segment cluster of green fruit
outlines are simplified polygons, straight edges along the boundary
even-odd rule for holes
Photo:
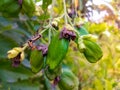
[[[67,53],[70,41],[73,40],[77,45],[80,52],[81,53],[83,53],[86,58],[90,63],[94,63],[98,61],[102,56],[102,51],[99,45],[97,44],[92,36],[88,34],[87,29],[86,31],[83,27],[77,28],[76,29],[76,30],[68,24],[67,25],[63,25],[65,26],[61,29],[63,30],[57,30],[55,35],[52,36],[52,38],[45,55],[43,55],[44,50],[46,50],[46,48],[42,49],[42,48],[38,50],[38,47],[37,49],[32,51],[30,59],[31,67],[32,67],[32,71],[37,72],[44,68],[44,72],[46,76],[49,80],[56,80],[57,77],[61,77],[60,78],[57,83],[61,90],[78,90],[79,81],[78,80],[77,76],[75,76],[73,72],[68,69],[62,67],[62,62],[65,57]]]
[[[21,12],[24,13],[29,16],[33,16],[32,15],[35,10],[35,1],[33,0],[1,0],[0,3],[0,12],[1,12],[3,16],[5,16],[10,17],[8,16],[12,17],[19,16],[17,15]]]
[[[11,49],[13,50],[8,51],[8,58],[12,60],[13,64],[13,65],[17,67],[24,58],[24,50],[29,46],[32,50],[31,49],[30,62],[32,71],[36,73],[42,70],[44,70],[44,74],[50,81],[54,81],[55,85],[58,85],[61,90],[78,90],[78,87],[79,83],[78,79],[71,70],[67,69],[64,67],[63,67],[62,63],[67,53],[70,41],[72,40],[73,41],[77,44],[78,50],[81,52],[79,53],[83,53],[86,58],[90,63],[94,63],[98,61],[102,56],[102,51],[100,47],[96,42],[94,38],[82,27],[74,29],[73,27],[68,24],[66,26],[65,24],[61,30],[57,30],[55,34],[53,35],[52,36],[49,46],[43,44],[37,45],[35,45],[35,41],[42,37],[41,36],[40,34],[39,34],[30,39],[27,44],[26,44],[22,47],[18,47]]]
[[[28,43],[25,47],[21,48],[14,48],[14,49],[9,51],[8,54],[8,58],[12,59],[13,63],[14,66],[18,66],[23,59],[24,57],[24,51],[27,46],[27,45],[31,47],[32,48],[30,58],[30,62],[32,71],[36,73],[42,70],[43,68],[45,76],[51,81],[53,81],[58,85],[61,90],[78,90],[78,88],[79,82],[77,77],[71,70],[64,68],[63,69],[62,63],[67,53],[69,46],[69,44],[71,40],[75,42],[77,44],[78,50],[81,52],[79,53],[83,53],[86,58],[90,63],[94,63],[98,61],[102,56],[102,51],[99,45],[97,44],[92,36],[88,34],[87,30],[86,30],[82,27],[72,27],[72,26],[68,24],[64,25],[62,29],[60,30],[59,31],[57,20],[55,20],[53,24],[52,22],[54,28],[57,29],[55,34],[53,35],[52,36],[50,43],[48,47],[45,45],[41,45],[33,46],[34,41],[40,38],[41,38],[41,34],[33,38],[35,39],[30,39]],[[2,0],[0,3],[0,11],[3,15],[4,16],[18,16],[19,12],[24,13],[29,16],[31,16],[34,14],[35,8],[35,4],[34,0]],[[56,81],[56,78],[60,78],[58,79]]]
[[[40,34],[36,34],[34,37],[27,41],[29,42],[22,47],[18,47],[11,49],[13,50],[8,51],[8,58],[12,60],[13,64],[13,66],[18,66],[24,58],[24,50],[29,46],[32,50],[31,49],[30,62],[32,71],[36,73],[42,70],[44,70],[44,74],[50,81],[54,81],[56,86],[57,84],[61,90],[78,90],[78,87],[79,83],[78,79],[71,70],[67,69],[64,67],[63,67],[62,63],[67,53],[69,46],[71,40],[75,42],[77,44],[78,50],[81,52],[79,53],[83,53],[86,58],[90,63],[94,63],[98,61],[102,56],[103,54],[101,49],[99,45],[97,44],[95,38],[91,36],[93,35],[88,34],[87,30],[86,30],[82,27],[77,27],[75,28],[68,24],[65,24],[61,30],[56,30],[56,33],[53,34],[51,38],[51,40],[49,46],[43,44],[37,45],[36,46],[35,41],[41,38],[41,36]]]

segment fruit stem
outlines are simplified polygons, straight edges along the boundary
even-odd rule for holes
[[[48,35],[49,39],[48,43],[50,44],[51,40],[51,36],[52,26],[51,25],[53,17],[53,8],[55,1],[56,0],[52,0],[51,10],[50,17],[49,28],[50,26]]]
[[[44,29],[39,33],[42,34],[43,34],[48,28]]]
[[[48,41],[49,45],[51,41],[51,27],[49,30],[49,43]]]
[[[23,52],[28,46],[28,43],[26,43],[24,44],[22,50],[23,48]]]
[[[50,17],[50,22],[49,23],[51,24],[53,16],[53,10],[54,2],[56,1],[52,0],[51,8]]]
[[[66,4],[65,0],[63,0],[64,10],[64,15],[65,13],[64,17],[65,23],[66,25],[68,23],[67,19],[67,15]]]

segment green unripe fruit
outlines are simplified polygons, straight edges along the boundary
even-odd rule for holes
[[[44,60],[43,56],[42,51],[37,50],[33,50],[31,53],[30,60],[31,68],[33,72],[38,72],[42,69],[44,61]]]
[[[49,80],[53,80],[58,76],[60,76],[62,71],[60,70],[62,70],[62,66],[60,64],[58,67],[53,70],[51,70],[50,71],[49,66],[47,70],[45,70],[45,74],[46,76]]]
[[[99,45],[96,43],[90,40],[83,40],[84,44],[86,48],[85,48],[84,52],[83,52],[86,58],[89,62],[94,63],[98,61],[99,59],[100,61],[100,59],[103,55],[102,51]]]
[[[63,72],[60,77],[60,82],[59,80],[58,85],[60,89],[61,90],[78,90],[78,87],[79,83],[78,78],[72,73],[73,72],[68,69],[63,69]]]
[[[54,36],[53,36],[50,44],[48,48],[48,52],[46,61],[46,65],[48,65],[51,70],[55,70],[53,69],[57,68],[64,58],[68,50],[69,42],[69,40],[62,38],[60,38],[60,33],[58,33]]]
[[[96,39],[98,38],[88,33],[86,29],[83,27],[79,27],[81,28],[77,28],[77,32],[78,31],[80,36],[78,36],[78,39],[77,37],[75,41],[77,45],[79,51],[83,53],[86,58],[90,63],[94,63],[98,61],[103,55],[102,51],[100,47],[96,42],[97,40]]]

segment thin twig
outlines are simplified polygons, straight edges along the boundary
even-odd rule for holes
[[[67,15],[66,4],[65,0],[63,0],[64,8],[64,15],[65,13],[64,17],[65,23],[66,25],[68,23],[67,19]]]

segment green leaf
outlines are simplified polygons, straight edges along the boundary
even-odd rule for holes
[[[13,39],[15,41],[20,44],[25,42],[26,40],[26,38],[27,40],[29,36],[30,37],[31,36],[31,32],[33,32],[28,29],[27,28],[25,23],[18,21],[15,19],[10,19],[2,17],[0,17],[0,34],[3,34],[5,37]]]
[[[5,35],[0,34],[0,51],[1,55],[0,53],[0,58],[6,58],[7,54],[7,51],[16,46],[18,46],[18,44],[13,40],[9,38],[4,36]]]
[[[43,10],[46,10],[49,4],[50,5],[52,2],[52,0],[43,0],[43,2],[42,6]]]
[[[1,86],[0,90],[40,90],[40,86],[38,81],[33,81],[33,82],[29,80],[23,80],[21,81],[20,81],[12,83],[3,83],[2,88]]]
[[[105,80],[105,90],[114,90],[112,88],[112,84],[109,80]]]
[[[79,27],[81,28],[77,28],[77,30],[81,36],[84,35],[85,35],[89,34],[87,30],[88,29],[83,28],[85,27]]]
[[[13,33],[14,32],[23,36],[23,35],[27,36],[31,36],[30,35],[33,30],[31,32],[28,28],[27,30],[28,27],[26,26],[30,26],[30,24],[28,25],[25,24],[29,22],[21,22],[15,19],[11,19],[5,18],[0,16],[0,33],[4,33],[6,30],[6,34],[7,32],[10,33],[8,32],[12,33],[11,32]],[[31,21],[30,20],[30,22],[31,22]],[[11,36],[12,36],[12,35],[11,34]]]
[[[18,67],[17,68],[13,67],[12,66],[10,62],[11,61],[5,60],[0,60],[0,80],[2,80],[4,82],[15,82],[19,79],[22,80],[27,79],[33,75],[33,73],[28,69],[21,65]]]
[[[97,79],[94,81],[95,87],[95,89],[98,90],[103,90],[104,88],[102,84],[101,80]]]
[[[1,34],[5,36],[4,37],[12,39],[13,41],[20,45],[21,44],[25,42],[27,38],[27,37],[24,36],[24,34],[19,34],[21,33],[14,31],[16,30],[11,30],[13,31],[8,31]]]
[[[42,0],[35,0],[36,2],[40,2]]]
[[[40,20],[45,20],[49,19],[50,16],[47,12],[43,14],[38,17]]]
[[[53,90],[53,88],[49,80],[45,77],[45,86],[47,90]]]
[[[105,22],[99,23],[98,24],[94,23],[92,23],[88,22],[84,24],[84,27],[91,33],[97,33],[98,34],[106,30],[108,26]]]

